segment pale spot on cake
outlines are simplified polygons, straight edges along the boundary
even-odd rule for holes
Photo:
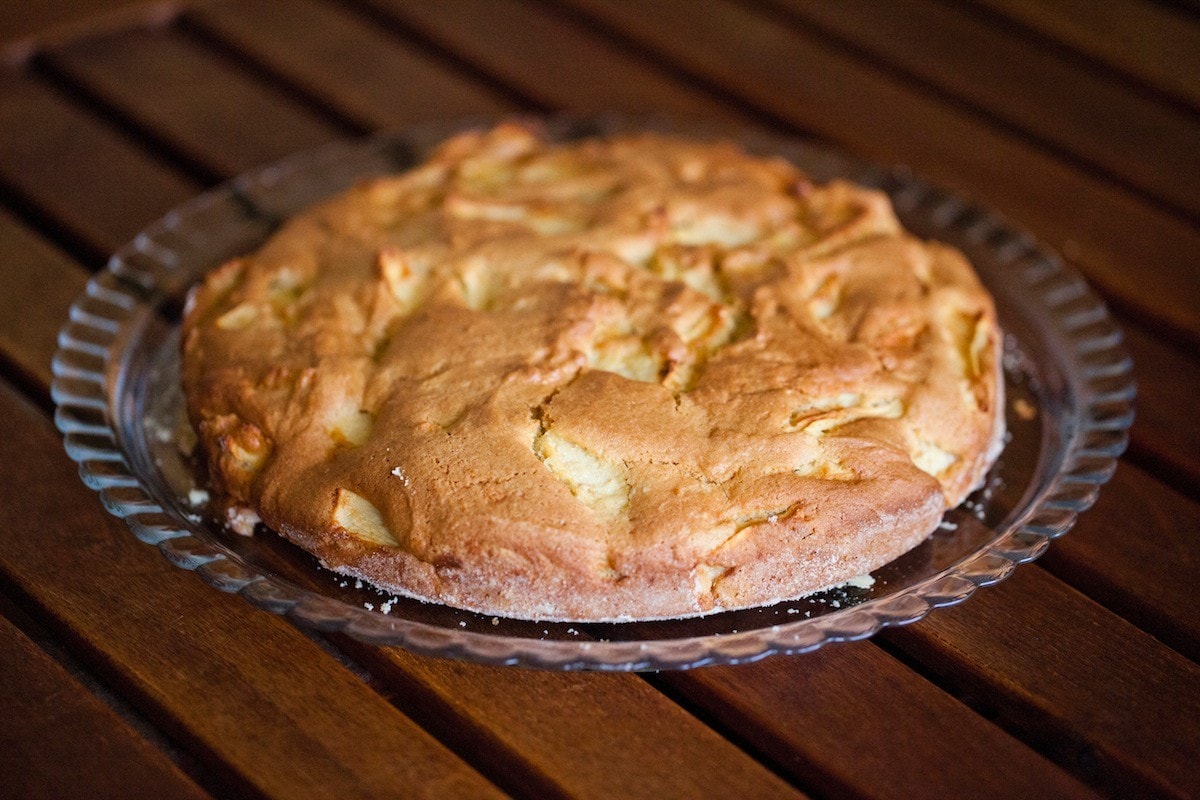
[[[328,429],[330,438],[337,447],[358,447],[366,443],[370,437],[374,422],[374,417],[370,412],[351,406],[345,408],[339,413],[330,419]]]
[[[685,246],[678,244],[668,244],[658,249],[647,264],[647,268],[669,280],[679,280],[691,289],[706,296],[711,300],[720,303],[727,302],[728,294],[722,285],[716,266],[719,250],[710,246]]]
[[[930,441],[914,435],[910,448],[910,452],[913,463],[918,468],[930,475],[936,477],[940,476],[958,461],[958,456]]]
[[[552,474],[569,489],[576,498],[599,516],[609,518],[618,516],[628,505],[631,489],[625,467],[605,460],[581,446],[562,437],[551,430],[545,430],[536,436],[533,444],[534,452]]]
[[[386,525],[381,513],[369,500],[350,490],[338,488],[333,513],[333,523],[338,527],[361,540],[373,544],[398,548],[400,544]]]
[[[476,311],[488,311],[492,310],[496,296],[493,280],[489,275],[485,264],[475,263],[467,263],[452,274],[453,286],[466,307]]]
[[[264,464],[270,452],[270,447],[253,426],[243,426],[238,435],[222,438],[223,449],[231,459],[236,469],[242,472],[252,474],[258,472]]]
[[[720,579],[730,572],[730,568],[725,566],[701,563],[693,570],[693,591],[697,598],[711,602],[711,597],[717,593],[717,586]]]
[[[828,458],[814,458],[797,465],[793,470],[794,474],[800,477],[837,481],[853,481],[859,478],[858,473],[841,462]]]
[[[810,296],[808,300],[808,311],[815,320],[825,320],[832,316],[837,310],[841,300],[842,284],[841,280],[836,273],[831,273],[825,277]]]
[[[225,331],[238,331],[246,329],[258,322],[263,315],[260,309],[249,303],[242,303],[229,310],[216,319],[216,327]]]
[[[752,527],[765,524],[776,524],[792,516],[800,507],[802,503],[795,503],[788,506],[744,512],[734,517],[735,534]]]
[[[865,399],[854,393],[844,393],[832,397],[818,398],[794,410],[788,423],[791,428],[818,437],[852,422],[865,419],[898,419],[904,415],[904,403],[897,397],[884,397]]]
[[[268,281],[267,292],[271,302],[277,312],[284,313],[289,312],[305,293],[307,286],[300,276],[291,268],[283,267]]]
[[[946,316],[946,329],[950,335],[958,365],[964,377],[971,381],[976,380],[982,373],[983,354],[987,351],[989,340],[989,333],[987,328],[981,324],[982,312],[956,310]]]
[[[421,296],[424,282],[415,270],[411,259],[401,249],[394,247],[380,248],[376,256],[376,266],[379,276],[402,311],[409,311],[416,305]]]

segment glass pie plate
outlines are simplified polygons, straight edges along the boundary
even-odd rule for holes
[[[749,151],[788,157],[818,181],[841,176],[888,191],[907,229],[964,250],[995,297],[1004,334],[1009,442],[985,483],[961,506],[948,512],[940,526],[922,545],[876,571],[871,586],[851,585],[769,607],[682,620],[605,624],[549,623],[499,618],[389,595],[324,569],[311,556],[268,532],[241,537],[208,518],[188,449],[178,379],[178,322],[186,292],[206,270],[257,246],[288,216],[360,180],[412,167],[437,142],[459,129],[492,121],[466,120],[335,144],[287,159],[207,192],[168,214],[115,254],[72,307],[53,363],[56,422],[84,481],[136,536],[220,590],[238,593],[256,606],[322,630],[337,630],[364,641],[482,662],[566,669],[641,670],[753,661],[771,654],[808,652],[830,642],[863,639],[885,626],[911,624],[936,607],[962,602],[978,588],[1003,580],[1018,564],[1034,560],[1092,504],[1125,447],[1135,387],[1120,332],[1086,284],[1055,257],[992,211],[925,184],[905,171],[869,166],[810,142],[742,131],[732,133]],[[731,135],[718,127],[661,120],[600,117],[541,119],[552,138],[567,140],[619,129],[659,129],[710,138]]]

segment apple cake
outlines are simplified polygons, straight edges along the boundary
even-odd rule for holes
[[[517,618],[592,621],[682,617],[794,599],[875,569],[919,544],[983,477],[998,452],[1003,431],[1001,341],[993,303],[961,252],[903,231],[885,194],[840,181],[818,186],[784,159],[749,155],[734,144],[636,132],[556,144],[528,125],[508,123],[448,139],[418,168],[362,184],[289,220],[258,251],[213,270],[189,296],[183,331],[183,385],[216,502],[229,527],[247,534],[260,522],[312,553],[328,568],[410,597]]]

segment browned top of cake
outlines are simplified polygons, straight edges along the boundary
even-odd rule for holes
[[[510,616],[583,620],[665,617],[762,604],[811,592],[878,567],[923,540],[947,506],[959,503],[994,458],[1001,424],[998,332],[992,302],[959,252],[905,235],[884,195],[838,181],[818,188],[784,160],[752,158],[733,146],[644,134],[551,145],[520,125],[456,136],[420,168],[360,186],[293,219],[255,254],[223,265],[193,293],[185,322],[184,388],[215,487],[235,523],[260,518],[335,568],[405,594]]]

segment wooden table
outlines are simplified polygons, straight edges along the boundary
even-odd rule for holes
[[[372,796],[689,797],[953,797],[1200,796],[1200,616],[1196,604],[1200,557],[1200,5],[1193,0],[894,2],[794,0],[446,0],[233,0],[160,8],[21,50],[0,83],[0,520],[0,795],[24,797],[361,797]],[[646,675],[542,672],[448,661],[309,632],[212,589],[135,540],[79,481],[50,422],[49,368],[56,332],[89,273],[146,224],[206,187],[271,160],[333,139],[465,114],[611,110],[696,115],[814,136],[874,162],[907,165],[923,177],[991,205],[1061,252],[1109,302],[1125,328],[1141,389],[1130,449],[1096,506],[1040,560],[966,602],[870,640],[742,666]]]

